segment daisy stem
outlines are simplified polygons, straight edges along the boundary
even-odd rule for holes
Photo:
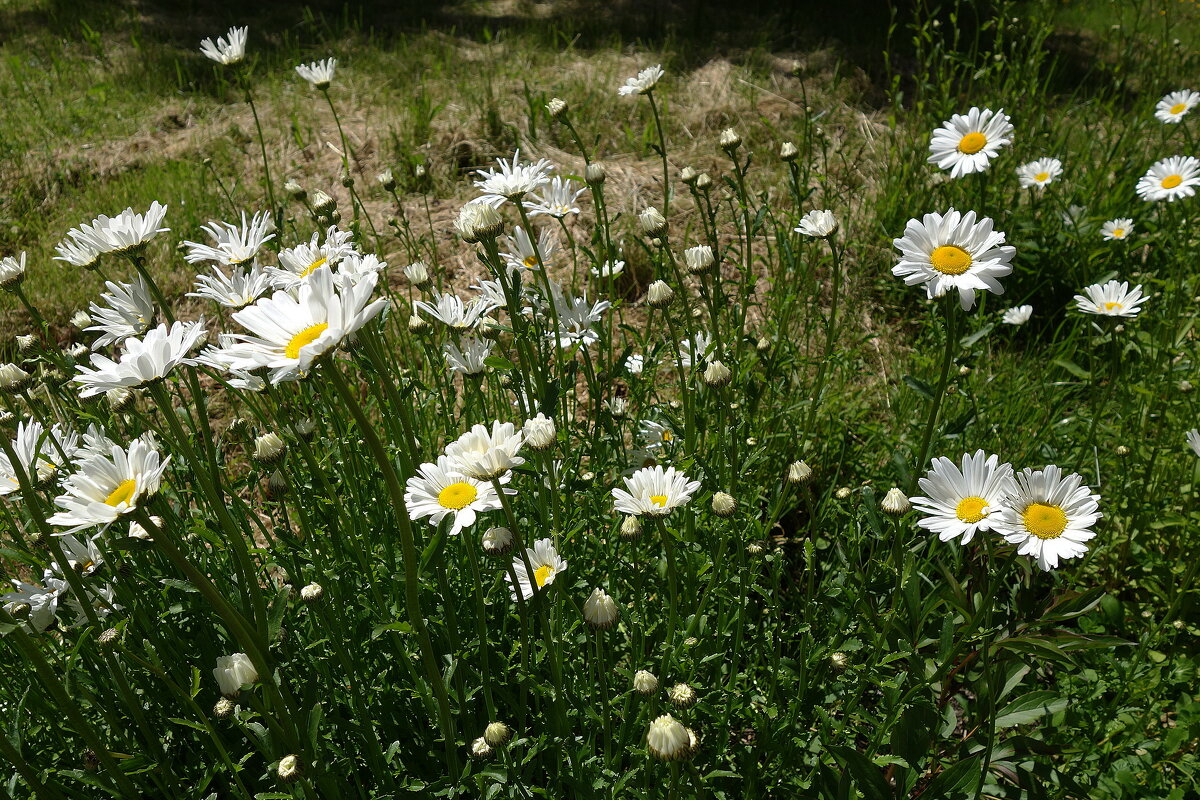
[[[661,157],[663,173],[663,217],[669,219],[669,204],[670,200],[669,183],[669,171],[665,137],[653,90],[646,93],[652,112],[659,141],[658,151]]]
[[[265,145],[265,140],[260,120],[245,71],[239,69],[237,73],[243,89],[246,100],[251,110],[255,124],[262,160],[270,205],[277,219],[282,219],[283,213],[282,207],[277,203],[274,191],[274,186],[269,167],[269,162]]]
[[[173,324],[176,320],[169,304],[157,284],[149,273],[144,256],[139,252],[128,253],[128,257],[158,303],[167,322]]]
[[[325,98],[330,109],[339,133],[339,137],[342,145],[342,159],[345,179],[351,179],[349,158],[350,152],[348,145],[340,119],[327,88],[321,90]],[[359,211],[358,203],[355,200],[355,195],[351,191],[352,207],[355,221],[358,221]]]
[[[829,316],[826,320],[824,349],[814,389],[801,443],[806,444],[812,431],[828,375],[828,367],[836,337],[838,304],[842,277],[842,252],[836,245],[832,236],[829,241],[833,256],[833,276]],[[924,460],[917,465],[919,472]]]
[[[690,394],[688,390],[687,374],[682,364],[682,356],[680,340],[669,309],[663,309],[663,315],[667,322],[675,357],[674,362],[680,390],[680,396],[684,407],[685,425],[685,454],[692,452],[695,435],[693,420],[693,413]],[[693,367],[698,365],[705,354],[700,352],[693,338],[691,358]]]
[[[38,800],[65,800],[65,796],[60,789],[57,784],[46,784],[41,782],[38,772],[28,764],[6,736],[0,736],[0,757],[12,764],[15,770],[33,791]]]
[[[486,601],[477,554],[475,548],[479,540],[475,536],[468,542],[464,536],[464,547],[468,553],[468,557],[477,603],[476,620],[482,689],[488,721],[496,719],[496,708],[491,689],[492,673],[490,667],[490,642],[487,635],[487,624]]]
[[[669,609],[667,635],[664,641],[667,653],[663,663],[663,672],[669,672],[674,663],[674,642],[678,620],[678,569],[674,547],[673,536],[662,519],[655,519],[663,542],[664,552],[666,556],[669,598]]]
[[[29,301],[21,287],[19,285],[10,290],[16,295],[37,325],[41,330],[44,336],[48,334],[49,330],[48,324],[41,314],[37,310]]]
[[[568,115],[563,115],[561,119],[562,123],[566,126],[571,133],[573,138],[579,149],[585,163],[585,167],[591,163],[588,152],[579,134],[573,124],[570,120]]]
[[[404,501],[404,493],[391,459],[369,420],[336,365],[330,364],[326,372],[336,392],[353,417],[385,480],[401,538],[403,567],[405,574],[405,605],[410,624],[416,633],[428,679],[433,687],[439,711],[439,726],[443,735],[448,766],[452,775],[459,774],[457,739],[445,684],[421,608],[419,592],[420,580],[418,559],[413,532]]]
[[[956,295],[948,295],[944,300],[946,340],[938,383],[929,411],[918,452],[918,458],[911,476],[906,494],[911,496],[916,492],[918,478],[921,474],[927,461],[929,449],[939,413],[946,391],[957,343],[958,301]]]

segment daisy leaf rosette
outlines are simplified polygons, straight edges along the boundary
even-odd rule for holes
[[[688,502],[701,485],[699,481],[690,481],[686,474],[671,467],[665,469],[660,465],[640,469],[623,479],[626,488],[613,487],[612,492],[615,510],[619,513],[636,516],[646,515],[655,516],[665,516]]]
[[[966,115],[955,114],[940,127],[933,131],[929,147],[931,154],[927,160],[941,169],[950,171],[952,178],[985,171],[1003,146],[1010,144],[1014,127],[1002,109],[995,112],[986,108],[972,107]]]
[[[549,537],[535,541],[533,548],[526,548],[524,556],[518,554],[512,561],[512,573],[507,576],[511,599],[515,601],[519,590],[521,597],[525,600],[531,600],[535,591],[553,583],[558,574],[566,570],[569,563],[560,557]],[[513,584],[513,574],[515,574],[517,583]]]
[[[74,533],[92,527],[109,525],[123,515],[135,510],[158,491],[162,476],[171,458],[163,459],[155,448],[139,438],[125,448],[113,444],[108,454],[100,454],[89,457],[80,462],[76,471],[64,481],[63,494],[53,501],[61,509],[47,520],[49,524],[70,528],[64,533]]]
[[[1001,295],[1005,290],[997,279],[1011,274],[1015,248],[1005,244],[1005,233],[993,230],[993,221],[986,217],[977,219],[974,210],[963,214],[952,208],[944,215],[929,212],[921,220],[910,219],[903,236],[892,241],[901,258],[891,272],[910,286],[924,284],[929,298],[939,297],[952,290],[957,290],[963,310],[970,310],[975,305],[975,292],[985,290]]]
[[[455,535],[474,524],[479,513],[501,509],[502,505],[493,484],[466,476],[456,469],[455,461],[442,454],[435,463],[424,463],[418,469],[418,475],[408,479],[404,499],[410,517],[415,520],[429,517],[429,523],[436,527],[448,516],[453,518],[449,534]],[[500,484],[507,483],[511,478],[511,472],[497,479]],[[506,494],[516,494],[515,490],[506,489]]]
[[[924,496],[912,497],[910,503],[924,516],[918,521],[919,526],[936,534],[943,543],[958,537],[964,545],[970,542],[977,532],[992,530],[992,514],[1015,487],[1012,464],[1000,463],[997,455],[988,455],[981,449],[972,454],[963,454],[960,466],[946,457],[934,458],[932,468],[917,482]]]
[[[169,327],[164,323],[151,330],[142,338],[128,338],[124,341],[123,350],[117,362],[99,353],[91,354],[91,368],[81,364],[76,366],[79,373],[71,379],[81,385],[80,396],[86,398],[112,390],[137,387],[165,378],[179,365],[188,362],[188,355],[206,334],[204,319],[193,322],[177,321]]]
[[[1080,475],[1073,473],[1064,477],[1059,466],[1051,465],[1042,470],[1025,469],[1015,477],[1016,486],[993,516],[993,529],[1008,542],[1017,545],[1017,555],[1027,555],[1036,560],[1042,571],[1056,570],[1061,559],[1077,558],[1088,551],[1086,543],[1097,535],[1091,529],[1103,515],[1098,510],[1100,497],[1092,493]]]

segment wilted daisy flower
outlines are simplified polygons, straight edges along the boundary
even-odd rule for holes
[[[934,131],[930,143],[931,156],[927,160],[942,169],[949,169],[953,178],[986,170],[991,160],[997,156],[1001,147],[1010,143],[1013,130],[1009,117],[1002,110],[995,112],[973,106],[967,115],[955,114],[939,128]]]
[[[342,231],[335,226],[330,226],[325,232],[324,241],[320,243],[321,233],[314,233],[309,242],[281,250],[278,256],[280,267],[268,267],[267,270],[277,288],[294,289],[321,267],[328,266],[331,270],[343,260],[356,252],[352,232]]]
[[[593,327],[601,321],[603,313],[611,307],[611,302],[606,300],[589,304],[585,294],[580,297],[565,297],[559,284],[551,283],[552,298],[558,319],[558,328],[555,335],[560,348],[569,348],[576,344],[580,344],[585,347],[599,340],[599,334]]]
[[[576,204],[579,198],[586,190],[586,186],[570,179],[555,176],[531,200],[525,200],[524,204],[530,218],[543,213],[561,219],[571,214],[578,215],[582,212]]]
[[[164,322],[141,338],[126,338],[118,362],[96,352],[91,355],[92,368],[82,365],[75,366],[79,373],[71,379],[81,385],[80,396],[84,398],[103,393],[113,389],[137,387],[164,378],[187,359],[191,351],[206,334],[203,318],[195,322],[176,321],[169,328]]]
[[[157,492],[163,473],[171,458],[162,459],[155,448],[142,439],[136,439],[126,449],[114,444],[107,455],[95,455],[81,460],[76,472],[66,478],[63,485],[64,493],[53,502],[61,509],[47,520],[50,525],[69,527],[68,534],[96,526],[108,526],[122,515],[133,511]]]
[[[239,652],[228,656],[218,657],[213,673],[222,695],[228,698],[236,698],[242,686],[256,683],[259,678],[257,670],[250,658],[244,653]]]
[[[102,333],[93,344],[94,350],[113,342],[118,342],[133,336],[140,336],[146,332],[155,315],[155,310],[148,286],[141,275],[136,275],[132,284],[105,282],[109,292],[100,296],[105,305],[89,304],[89,313],[95,324],[84,329],[88,331],[97,331]]]
[[[528,233],[520,226],[515,226],[514,235],[505,237],[509,250],[500,254],[510,269],[539,269],[539,254],[541,260],[541,264],[548,265],[557,247],[556,238],[547,227],[539,231],[536,252]]]
[[[992,527],[1010,543],[1018,545],[1017,554],[1033,556],[1044,571],[1057,568],[1060,559],[1078,557],[1088,551],[1085,543],[1096,535],[1090,528],[1103,516],[1098,510],[1099,496],[1091,493],[1078,473],[1063,477],[1059,467],[1052,465],[1040,470],[1026,469],[1016,476],[1016,486],[992,515]]]
[[[213,246],[191,241],[182,242],[189,250],[184,259],[190,263],[213,261],[226,266],[240,265],[254,258],[265,242],[275,238],[274,227],[270,212],[256,212],[248,222],[245,211],[242,211],[240,226],[222,221],[212,221],[202,228],[214,241]]]
[[[676,437],[674,431],[668,426],[652,420],[642,420],[639,424],[639,433],[649,449],[658,449],[675,444]]]
[[[993,220],[985,217],[977,220],[974,210],[963,214],[951,208],[945,216],[936,213],[926,214],[922,220],[911,219],[907,225],[904,236],[892,241],[902,256],[892,271],[908,285],[924,284],[930,298],[941,296],[951,289],[958,291],[962,309],[969,310],[975,305],[975,291],[985,289],[997,294],[1003,294],[1004,290],[997,278],[1011,274],[1015,248],[1003,244],[1006,239],[1004,233],[993,230]]]
[[[483,424],[477,424],[457,440],[446,447],[445,452],[456,464],[456,469],[466,475],[481,480],[491,480],[524,463],[524,458],[517,455],[523,443],[523,433],[511,423],[494,421],[490,431]]]
[[[155,201],[144,214],[135,213],[132,208],[127,208],[115,217],[100,215],[89,225],[83,225],[68,232],[70,238],[86,242],[99,253],[127,254],[141,250],[155,235],[171,230],[162,225],[168,207]]]
[[[337,63],[335,57],[296,66],[295,70],[300,77],[308,82],[315,88],[322,91],[327,89],[332,81]]]
[[[53,260],[63,261],[82,268],[90,269],[96,266],[100,253],[96,243],[88,239],[80,239],[69,236],[56,245],[55,249],[58,254]],[[77,231],[72,231],[73,235]]]
[[[1132,219],[1128,218],[1118,218],[1112,220],[1106,221],[1102,226],[1100,231],[1102,238],[1108,241],[1127,239],[1134,229],[1134,223]]]
[[[483,297],[476,297],[465,303],[456,295],[447,293],[435,295],[434,302],[416,301],[413,308],[422,311],[446,325],[457,330],[464,330],[475,327],[481,318],[496,307],[493,300]]]
[[[712,339],[707,333],[699,332],[689,339],[681,340],[680,345],[679,364],[685,369],[689,369],[695,365],[706,364],[715,351],[715,345]]]
[[[26,253],[22,251],[18,257],[5,257],[0,260],[0,289],[13,290],[23,282],[26,272]]]
[[[443,354],[452,371],[460,372],[465,375],[474,375],[482,373],[485,367],[485,359],[490,355],[494,344],[486,339],[482,339],[471,336],[462,337],[460,344],[449,342],[443,344]]]
[[[1144,201],[1173,201],[1180,198],[1193,196],[1200,181],[1200,160],[1190,156],[1174,156],[1162,160],[1152,165],[1146,174],[1137,182],[1136,191]]]
[[[208,298],[227,308],[240,309],[254,302],[271,288],[272,284],[271,276],[257,264],[253,264],[248,270],[241,266],[234,267],[230,275],[226,276],[218,266],[212,266],[210,275],[198,275],[195,282],[196,291],[186,294],[190,297]]]
[[[1055,158],[1042,158],[1018,167],[1016,171],[1021,188],[1042,188],[1057,179],[1063,172],[1061,161]]]
[[[5,611],[11,614],[20,606],[28,606],[28,624],[34,632],[42,633],[50,626],[56,613],[59,597],[70,591],[67,583],[47,572],[43,578],[44,586],[13,578],[11,582],[16,591],[0,595],[0,602],[4,603]]]
[[[321,266],[300,286],[298,299],[281,290],[233,314],[232,318],[251,334],[232,334],[223,348],[206,351],[207,363],[236,371],[250,371],[263,366],[272,371],[271,383],[299,379],[306,375],[318,357],[331,350],[377,316],[388,305],[385,298],[368,303],[376,282],[376,275],[365,276],[358,284],[338,284],[328,266]]]
[[[655,88],[657,83],[665,74],[660,64],[641,70],[635,77],[631,77],[626,80],[625,84],[618,88],[618,96],[628,96],[638,94],[648,94]]]
[[[506,200],[518,202],[526,195],[536,193],[550,182],[549,173],[556,168],[549,160],[543,158],[536,162],[523,164],[519,160],[519,148],[510,162],[503,159],[497,159],[498,169],[493,169],[478,171],[479,180],[473,182],[483,194],[473,203],[485,203],[494,207],[502,205]]]
[[[1155,117],[1162,122],[1178,124],[1187,113],[1200,102],[1200,92],[1188,90],[1182,90],[1167,94],[1156,104]]]
[[[660,465],[639,469],[631,476],[623,479],[627,489],[613,488],[612,493],[616,512],[637,516],[647,514],[654,516],[663,516],[688,502],[701,485],[699,481],[689,481],[686,475],[672,467],[665,469]]]
[[[210,37],[201,41],[200,50],[206,57],[215,62],[225,65],[232,65],[242,61],[244,57],[248,31],[248,27],[231,27],[225,37],[218,37],[215,42]]]
[[[1074,296],[1079,310],[1091,314],[1132,318],[1137,316],[1146,300],[1142,293],[1142,288],[1140,284],[1130,290],[1128,282],[1118,282],[1114,279],[1102,285],[1094,283],[1083,290],[1085,294]]]
[[[911,498],[912,504],[923,516],[918,525],[936,534],[944,542],[958,537],[964,545],[970,542],[977,532],[992,530],[991,516],[1015,487],[1012,467],[1009,463],[1000,464],[997,455],[987,455],[982,449],[973,454],[963,454],[961,467],[945,457],[934,458],[932,468],[918,483],[925,496]]]
[[[1002,323],[1018,326],[1025,324],[1031,317],[1033,309],[1032,305],[1022,305],[1005,310],[1002,315]]]
[[[461,530],[474,524],[478,513],[500,509],[502,505],[493,484],[465,476],[458,471],[454,461],[443,454],[435,463],[424,463],[418,469],[419,475],[408,479],[404,498],[409,516],[414,520],[429,517],[430,524],[437,528],[445,517],[452,516],[450,535],[457,535]],[[506,483],[512,475],[503,475],[499,483]],[[506,493],[515,495],[515,490],[505,489]]]
[[[793,230],[798,233],[816,238],[828,237],[836,230],[838,223],[832,211],[826,210],[814,210],[807,213],[801,220],[799,226]]]
[[[614,278],[622,274],[626,265],[625,261],[621,260],[607,260],[601,265],[591,267],[590,271],[593,276],[599,278]]]
[[[515,602],[519,591],[524,600],[530,600],[536,590],[553,583],[557,575],[567,569],[568,563],[559,557],[551,539],[546,538],[535,541],[533,548],[526,548],[525,557],[519,555],[513,558],[512,571],[516,576],[517,582],[514,586],[511,572],[508,576],[511,597]],[[530,564],[528,569],[525,564],[526,558]],[[533,570],[532,577],[527,569]]]

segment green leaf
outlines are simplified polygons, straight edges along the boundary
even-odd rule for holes
[[[288,607],[288,601],[291,591],[290,585],[283,585],[272,600],[268,610],[268,642],[277,642],[284,616]]]
[[[484,364],[498,371],[510,371],[516,368],[515,364],[502,356],[496,355],[490,355],[484,359]]]
[[[1041,690],[1029,693],[1014,700],[998,713],[995,722],[996,729],[1001,729],[1033,722],[1045,715],[1055,713],[1066,708],[1068,701],[1051,691]]]
[[[856,750],[843,746],[835,746],[830,748],[833,755],[843,764],[854,780],[854,784],[864,796],[865,800],[889,800],[891,794],[880,770],[873,762],[864,755]]]
[[[932,401],[934,396],[933,389],[925,382],[911,375],[905,375],[902,380],[911,388],[921,395],[927,400]]]
[[[1084,380],[1091,380],[1091,373],[1069,360],[1064,358],[1055,358],[1052,363],[1062,368],[1074,376]]]
[[[928,784],[922,796],[923,800],[934,800],[938,798],[945,798],[949,800],[961,800],[967,787],[973,785],[978,779],[980,766],[978,756],[973,756],[943,771]]]
[[[375,626],[372,630],[371,637],[372,640],[376,639],[385,632],[394,631],[409,635],[412,631],[411,624],[405,621],[397,621],[397,622]]]

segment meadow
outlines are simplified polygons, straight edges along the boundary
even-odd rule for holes
[[[1196,382],[1196,187],[1200,187],[1200,10],[1190,1],[746,3],[737,14],[709,2],[469,2],[278,5],[13,1],[0,14],[0,386],[0,710],[0,797],[42,798],[670,798],[1171,798],[1195,797],[1200,737]]]

